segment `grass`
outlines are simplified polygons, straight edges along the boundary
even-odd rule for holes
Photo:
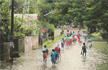
[[[54,43],[55,42],[58,40],[62,39],[63,37],[64,39],[64,35],[56,37],[54,37],[54,42],[53,40],[49,40],[42,44],[45,45],[48,47],[51,47]]]
[[[100,32],[95,32],[90,35],[94,36],[99,36],[100,34]]]
[[[93,45],[94,48],[98,50],[98,52],[100,52],[105,55],[105,58],[101,58],[106,62],[104,63],[95,65],[97,66],[96,69],[97,70],[108,70],[108,44],[105,42],[94,42]]]
[[[98,36],[99,37],[93,36],[90,37],[92,41],[97,42],[106,42],[103,38]]]
[[[107,47],[108,47],[108,44],[105,42],[94,42],[93,44],[93,48],[97,49],[102,50]]]
[[[24,53],[25,52],[20,52],[19,55],[23,55]]]
[[[85,31],[86,32],[88,30],[83,28],[82,27],[81,31]]]

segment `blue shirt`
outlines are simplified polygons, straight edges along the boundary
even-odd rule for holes
[[[57,52],[56,51],[52,53],[52,59],[56,59]]]

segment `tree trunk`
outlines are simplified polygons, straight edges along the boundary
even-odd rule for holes
[[[88,26],[88,32],[90,32],[90,28]]]
[[[93,27],[93,32],[96,32],[96,27]]]
[[[23,7],[22,16],[22,24],[23,22],[23,16],[25,12],[25,6]],[[24,5],[26,5],[26,0],[25,0]]]
[[[108,43],[108,32],[107,34],[107,45]]]
[[[11,9],[9,8],[9,13],[11,16]],[[9,6],[11,5],[11,0],[9,0]]]
[[[90,33],[92,33],[92,28],[90,26]]]
[[[88,26],[88,35],[91,36],[90,29]]]

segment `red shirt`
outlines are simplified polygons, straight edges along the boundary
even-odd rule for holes
[[[58,47],[55,47],[55,50],[58,54],[60,51],[60,46],[58,50]]]
[[[78,39],[80,39],[80,35],[78,35]]]

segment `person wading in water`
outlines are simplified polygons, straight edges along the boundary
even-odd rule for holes
[[[48,50],[46,46],[46,44],[42,50],[43,54],[43,62],[44,60],[46,64],[48,54]]]
[[[85,43],[83,43],[82,50],[81,49],[81,54],[84,55],[84,53],[86,57],[86,50],[87,46],[86,48]]]
[[[59,48],[60,45],[58,43],[57,48],[56,46],[54,50],[57,52],[56,59],[59,59],[60,51],[60,46]]]
[[[52,64],[54,64],[55,66],[56,61],[56,57],[57,53],[53,48],[51,54],[51,58]]]

